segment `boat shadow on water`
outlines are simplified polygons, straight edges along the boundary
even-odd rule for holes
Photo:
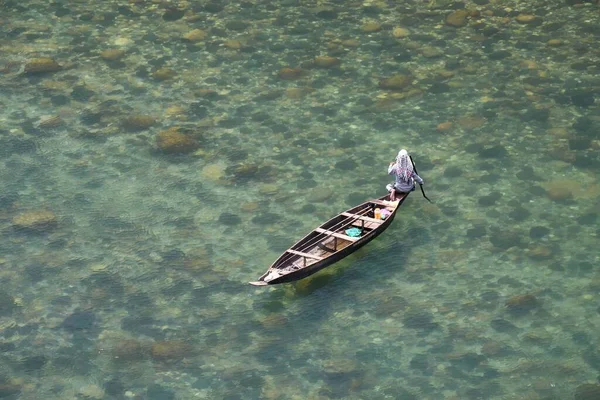
[[[361,287],[377,287],[382,285],[382,279],[386,279],[395,274],[401,273],[404,267],[404,262],[409,256],[409,249],[396,238],[385,237],[369,244],[347,258],[322,271],[297,282],[290,284],[294,289],[294,293],[298,296],[308,296],[319,290],[325,289],[334,297],[338,291],[341,294],[353,291]]]
[[[408,251],[396,238],[391,237],[380,241],[377,245],[362,249],[346,259],[326,269],[299,281],[276,286],[265,292],[253,294],[253,308],[257,313],[248,322],[248,331],[253,332],[251,337],[259,337],[267,344],[254,354],[262,362],[272,363],[283,358],[304,360],[307,355],[294,352],[288,343],[300,342],[325,327],[326,331],[339,323],[344,324],[344,314],[348,312],[369,312],[373,305],[363,304],[370,294],[390,284],[385,280],[403,272],[404,260]]]
[[[289,343],[303,340],[325,326],[336,324],[337,317],[333,318],[336,313],[344,313],[354,309],[358,312],[369,310],[371,306],[363,304],[370,293],[391,285],[391,281],[402,278],[407,260],[410,255],[412,246],[410,241],[403,240],[408,228],[397,228],[388,230],[391,235],[386,235],[364,247],[345,259],[313,275],[298,281],[275,286],[266,291],[253,289],[253,308],[256,312],[255,317],[248,321],[248,329],[269,343],[254,355],[261,361],[270,363],[287,357],[304,362],[304,356],[291,351]]]

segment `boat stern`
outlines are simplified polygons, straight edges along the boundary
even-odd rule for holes
[[[248,283],[254,286],[264,286],[268,285],[268,283],[263,281],[252,281]]]

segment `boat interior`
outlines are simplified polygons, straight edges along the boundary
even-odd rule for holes
[[[388,215],[392,215],[399,203],[399,198],[395,201],[377,200],[375,199],[340,214],[314,230],[309,235],[286,251],[276,262],[272,267],[283,273],[294,271],[312,265],[349,246],[380,226],[384,223],[386,219],[376,218],[375,209],[387,211]]]

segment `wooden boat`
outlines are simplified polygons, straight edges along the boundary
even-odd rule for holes
[[[390,201],[389,194],[380,198],[370,200],[343,212],[319,226],[283,253],[257,281],[249,282],[256,286],[263,286],[295,281],[311,275],[339,261],[357,250],[378,236],[390,226],[398,209],[409,193],[397,193],[395,201]],[[386,209],[389,214],[385,219],[375,219],[375,211],[378,207],[381,210]],[[361,232],[359,237],[348,236],[345,231],[351,228],[358,228]]]

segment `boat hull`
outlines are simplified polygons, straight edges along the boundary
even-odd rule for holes
[[[397,204],[389,202],[389,195],[367,201],[340,214],[321,225],[296,243],[280,256],[258,280],[249,283],[256,286],[262,286],[293,282],[307,277],[345,258],[370,242],[386,230],[392,223],[398,209],[408,196],[407,194],[397,194]],[[339,221],[350,221],[357,227],[357,220],[367,220],[370,225],[375,226],[359,238],[347,243],[344,241],[342,231],[337,232],[331,227],[342,226]],[[307,264],[305,260],[321,258],[313,254],[296,251],[305,249],[314,250],[318,246],[323,249],[322,238],[326,238],[336,233],[337,237],[343,238],[337,242],[345,242],[346,246],[314,262]],[[386,201],[394,205],[388,217],[380,222],[363,214],[354,214],[354,212],[369,210],[375,208],[380,204],[383,208]],[[293,260],[297,265],[304,255],[304,265],[297,269],[282,273],[291,263],[291,257],[290,252],[297,254]],[[366,222],[362,222],[363,232]],[[337,238],[333,237],[334,243]]]

